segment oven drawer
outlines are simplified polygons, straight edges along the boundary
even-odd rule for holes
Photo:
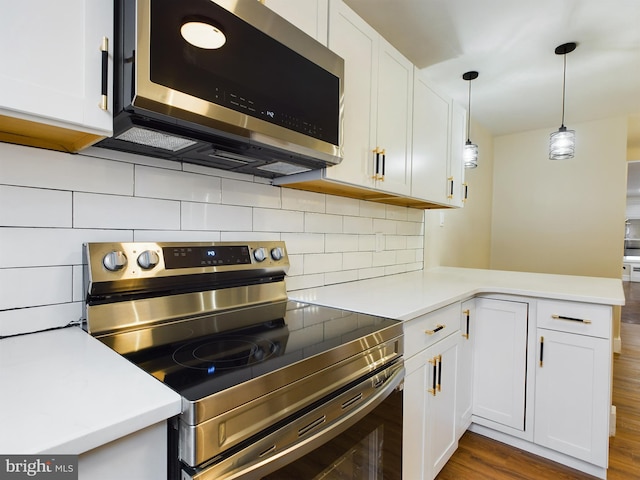
[[[564,332],[573,333],[603,338],[610,338],[611,334],[612,316],[612,311],[611,306],[567,301],[539,300],[537,304],[537,327]]]
[[[404,323],[404,334],[405,356],[406,359],[410,358],[429,346],[459,330],[460,324],[460,313],[461,305],[457,302]]]

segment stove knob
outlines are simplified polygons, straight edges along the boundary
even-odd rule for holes
[[[282,259],[284,255],[283,250],[281,247],[276,247],[271,250],[271,256],[273,260],[278,261]]]
[[[254,255],[255,260],[259,262],[263,262],[266,258],[266,253],[264,248],[259,248],[255,250],[253,255]]]
[[[127,258],[123,251],[110,251],[103,259],[103,264],[106,269],[110,271],[117,271],[123,269],[127,264]]]
[[[146,250],[139,255],[137,259],[137,263],[141,268],[146,270],[154,268],[159,262],[159,258],[158,254],[154,251],[150,250]]]

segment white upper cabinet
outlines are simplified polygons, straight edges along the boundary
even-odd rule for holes
[[[330,8],[329,48],[339,55],[345,60],[344,113],[344,160],[339,164],[327,169],[327,177],[359,185],[374,186],[373,150],[376,146],[376,125],[377,105],[376,98],[378,82],[377,74],[378,68],[378,53],[379,35],[363,20],[339,0],[331,0]]]
[[[344,142],[344,160],[338,165],[327,169],[327,177],[353,184],[406,195],[410,195],[410,152],[413,69],[412,64],[340,0],[331,0],[329,12],[329,48],[345,59]]]
[[[414,74],[413,130],[412,147],[412,173],[411,196],[446,205],[461,207],[466,197],[467,188],[464,182],[464,170],[462,156],[466,124],[466,111],[425,79],[416,68]]]
[[[111,93],[113,25],[113,2],[105,0],[63,0],[56,2],[41,0],[28,0],[20,2],[1,0],[0,41],[4,46],[0,51],[0,114],[4,119],[0,124],[0,139],[12,141],[11,135],[39,135],[30,130],[25,133],[23,125],[35,125],[32,130],[43,124],[97,136],[94,140],[112,133]],[[108,44],[108,73],[103,74],[103,55],[101,50],[105,37]],[[107,109],[101,108],[103,90],[102,85],[104,74],[107,79]],[[73,150],[73,146],[63,147],[62,150]],[[78,136],[88,141],[89,137]]]
[[[415,83],[414,65],[341,0],[329,0],[328,47],[345,60],[343,114],[343,159],[341,163],[327,168],[273,179],[275,185],[417,208],[446,208],[462,205],[462,176],[459,172],[462,160],[460,155],[459,165],[451,163],[451,156],[457,148],[461,155],[464,138],[464,113],[460,118],[450,99],[433,92],[425,83]],[[463,143],[452,147],[451,142],[459,140]],[[414,87],[418,96],[414,102]]]
[[[282,17],[324,45],[327,46],[328,14],[328,0],[264,0],[265,5]]]
[[[448,204],[449,185],[448,181],[449,133],[451,113],[451,101],[446,97],[435,90],[416,70],[414,86],[413,135],[412,145],[413,170],[411,194],[415,197],[428,199],[443,204]]]
[[[409,195],[411,187],[411,147],[413,95],[413,65],[382,37],[380,41],[378,72],[377,113],[377,138],[376,147],[384,151],[382,169],[378,171],[378,188],[386,191]]]
[[[451,206],[462,207],[467,198],[468,190],[465,180],[465,172],[463,158],[463,150],[465,141],[466,121],[466,110],[461,106],[453,101],[451,110],[452,114],[449,140],[450,144],[450,154],[448,158],[448,174],[449,190],[448,199]]]

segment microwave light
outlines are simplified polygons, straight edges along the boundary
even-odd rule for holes
[[[226,36],[220,29],[210,24],[202,22],[187,22],[182,25],[180,30],[183,38],[189,43],[199,48],[206,49],[217,49],[223,46],[226,42]]]

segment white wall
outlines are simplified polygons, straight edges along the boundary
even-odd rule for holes
[[[82,282],[82,243],[87,242],[118,241],[238,241],[254,239],[285,240],[291,263],[287,284],[290,290],[423,269],[424,211],[270,186],[268,180],[190,165],[92,148],[86,153],[73,155],[0,142],[0,336],[62,326],[80,319],[84,292]],[[375,233],[380,233],[382,250],[377,251]]]
[[[493,188],[493,138],[489,132],[474,121],[471,126],[472,140],[479,146],[478,168],[465,171],[465,181],[468,185],[468,199],[463,208],[443,210],[436,209],[427,211],[425,215],[425,259],[426,267],[445,266],[473,268],[489,268],[491,244],[491,223]]]
[[[623,117],[570,125],[576,132],[576,152],[574,160],[550,161],[548,157],[548,140],[553,128],[498,137],[494,139],[494,164],[491,267],[497,269],[620,278],[622,273],[623,244],[626,196],[626,168],[627,119]]]

